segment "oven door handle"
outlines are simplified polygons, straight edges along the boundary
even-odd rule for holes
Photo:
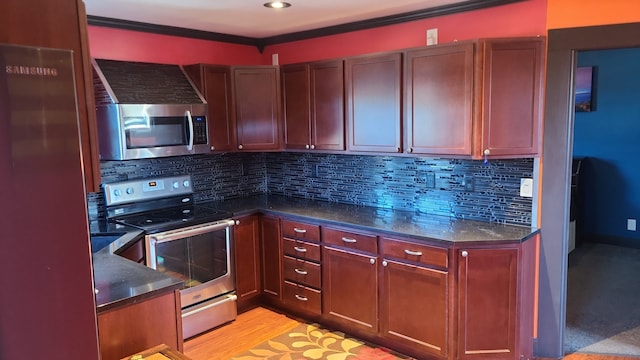
[[[189,228],[170,231],[162,233],[151,235],[150,239],[156,243],[159,243],[176,240],[192,236],[195,236],[210,232],[221,230],[228,228],[231,226],[235,225],[235,221],[232,219],[228,219],[202,225],[190,227]]]

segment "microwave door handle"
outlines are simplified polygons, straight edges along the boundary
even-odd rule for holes
[[[191,151],[193,150],[194,136],[194,129],[192,116],[190,111],[188,109],[186,112],[186,116],[188,120],[189,132],[189,138],[187,146],[187,151]]]
[[[223,220],[208,224],[200,226],[196,226],[182,230],[178,230],[170,231],[164,233],[154,234],[153,237],[157,243],[161,243],[180,239],[192,236],[200,235],[206,233],[225,229],[235,225],[235,221],[232,219],[228,220]]]

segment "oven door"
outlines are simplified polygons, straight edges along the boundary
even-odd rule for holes
[[[234,225],[234,220],[223,220],[170,231],[147,235],[147,265],[152,268],[183,280],[186,287],[181,291],[181,303],[184,308],[235,290],[235,283],[233,258],[231,252],[231,234],[230,227]]]

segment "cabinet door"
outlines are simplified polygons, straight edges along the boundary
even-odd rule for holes
[[[376,264],[377,258],[373,256],[356,253],[331,247],[323,247],[322,254],[323,259],[322,266],[322,286],[323,315],[329,320],[339,324],[346,328],[359,330],[371,333],[376,333],[378,329],[377,321],[378,311],[378,292]]]
[[[282,267],[282,260],[283,256],[282,251],[280,226],[278,217],[262,216],[261,221],[261,230],[262,270],[262,285],[263,295],[268,302],[280,304],[282,300],[282,288],[283,284]]]
[[[483,63],[482,116],[482,145],[477,154],[480,158],[486,150],[490,156],[507,156],[512,155],[529,156],[536,155],[539,150],[539,135],[541,127],[544,55],[544,38],[525,40],[490,40],[482,42],[484,58]]]
[[[281,138],[279,126],[280,112],[280,94],[279,68],[272,66],[264,66],[260,67],[239,67],[233,68],[234,96],[236,115],[236,125],[237,145],[239,150],[277,150],[281,148]]]
[[[310,94],[308,64],[297,64],[295,65],[286,65],[281,68],[282,78],[283,114],[285,133],[285,149],[310,149],[311,143],[310,101]]]
[[[231,75],[230,68],[226,66],[219,66],[205,65],[202,71],[202,75],[204,79],[204,95],[208,104],[208,126],[209,140],[211,145],[212,151],[227,151],[234,150],[236,146],[235,133],[235,123],[232,108],[231,83]]]
[[[517,310],[518,268],[518,248],[490,248],[472,249],[458,250],[458,302],[459,340],[458,359],[517,359],[516,352],[516,329],[517,319],[519,315]]]
[[[344,115],[344,68],[342,60],[312,63],[309,68],[311,89],[310,93],[311,99],[312,146],[312,148],[319,150],[344,150],[344,130],[345,126]]]
[[[396,342],[401,343],[419,352],[446,358],[448,351],[449,323],[448,299],[449,301],[448,282],[448,275],[447,271],[441,271],[385,259],[382,263],[380,301],[381,310],[380,323],[382,335]]]
[[[347,149],[354,151],[389,152],[401,152],[401,53],[353,58],[346,59],[345,70],[346,78],[345,82],[347,133]]]
[[[236,288],[238,308],[242,310],[247,308],[251,305],[251,301],[261,294],[260,247],[260,227],[258,214],[244,217],[238,219],[238,223],[233,227],[235,248]]]
[[[474,43],[469,42],[441,45],[407,52],[405,63],[406,76],[405,81],[405,152],[412,153],[447,155],[471,155],[472,148],[474,69]]]

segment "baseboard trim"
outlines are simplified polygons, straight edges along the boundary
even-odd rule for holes
[[[640,239],[627,238],[621,237],[601,235],[591,235],[585,237],[587,242],[592,243],[598,243],[618,246],[630,248],[640,249]]]

